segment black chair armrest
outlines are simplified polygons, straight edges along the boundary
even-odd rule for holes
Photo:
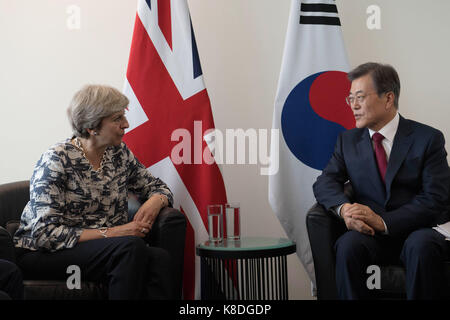
[[[181,299],[182,295],[182,287],[185,243],[186,227],[186,218],[184,214],[173,208],[166,207],[160,211],[156,219],[148,236],[148,243],[152,246],[159,247],[166,250],[170,254],[171,260],[171,270],[169,270],[173,285],[171,296],[172,299]],[[133,194],[129,194],[128,205],[128,213],[129,221],[131,221],[141,205],[137,197]]]
[[[161,210],[156,219],[152,227],[152,229],[149,235],[149,239],[152,245],[164,248],[169,248],[173,242],[179,242],[176,240],[182,240],[184,243],[185,237],[186,223],[186,219],[184,215],[180,211],[173,208],[166,207]]]
[[[0,185],[0,226],[6,226],[7,221],[16,220],[20,220],[22,212],[25,206],[29,200],[29,181],[17,181],[19,182],[14,182]]]
[[[160,211],[159,215],[155,221],[149,234],[149,243],[153,246],[162,248],[168,251],[171,257],[171,270],[169,270],[173,283],[172,299],[181,299],[182,293],[183,270],[184,262],[185,237],[186,233],[186,218],[184,214],[173,208],[166,207]]]
[[[11,236],[9,232],[4,228],[0,226],[0,259],[2,259],[10,261],[14,263],[16,262],[15,255],[14,244]]]
[[[317,290],[317,298],[331,300],[338,299],[335,276],[335,256],[334,245],[339,236],[343,234],[347,230],[344,221],[331,212],[327,212],[324,207],[317,203],[307,212],[306,221],[314,264]]]

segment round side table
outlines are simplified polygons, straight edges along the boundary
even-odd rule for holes
[[[208,241],[197,246],[196,253],[201,259],[201,298],[207,300],[288,300],[287,255],[296,252],[296,244],[287,239],[281,238],[253,237],[245,237],[238,240],[224,240],[218,243]]]

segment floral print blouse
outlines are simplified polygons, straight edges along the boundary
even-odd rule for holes
[[[102,227],[111,227],[128,223],[128,192],[136,194],[142,203],[155,194],[161,194],[167,196],[171,207],[173,203],[173,196],[167,185],[159,179],[152,176],[150,172],[142,165],[124,143],[116,147],[110,147],[105,150],[100,169],[96,171],[85,157],[83,151],[72,143],[70,138],[53,146],[42,155],[35,167],[30,183],[30,199],[22,214],[19,228],[14,236],[15,246],[33,250],[45,250],[54,251],[67,248],[71,248],[76,245],[83,229],[94,229]]]

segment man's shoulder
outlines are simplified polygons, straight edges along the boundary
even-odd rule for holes
[[[443,134],[440,130],[431,126],[414,120],[408,119],[402,117],[400,121],[400,126],[401,130],[407,130],[420,135],[426,135],[428,136],[438,134]],[[353,128],[344,131],[340,134],[343,140],[351,140],[358,139],[362,138],[365,134],[368,134],[368,128]]]
[[[344,140],[358,140],[366,133],[368,129],[366,128],[354,128],[343,131],[341,134],[341,138]]]
[[[430,132],[434,131],[439,131],[439,130],[431,126],[424,123],[419,122],[415,120],[403,118],[403,120],[407,122],[412,128],[426,131],[430,131]]]
[[[437,135],[443,135],[441,131],[438,129],[426,124],[411,119],[407,119],[403,118],[400,120],[403,122],[403,126],[411,130],[411,132],[419,137],[429,138],[429,137]]]

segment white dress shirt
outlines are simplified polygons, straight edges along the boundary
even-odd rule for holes
[[[389,162],[389,160],[394,140],[398,128],[400,117],[398,111],[394,118],[381,129],[378,132],[385,137],[382,141],[382,144],[385,151],[386,152],[387,162]],[[340,217],[341,209],[344,204],[340,204],[336,211]],[[368,128],[371,140],[372,136],[377,132]],[[384,234],[388,234],[387,226],[382,218],[385,229]],[[372,141],[373,148],[374,146],[375,148],[373,140]]]
[[[400,114],[396,113],[395,117],[381,129],[378,132],[386,138],[382,140],[382,144],[387,156],[387,162],[389,162],[390,154],[392,149],[394,138],[398,128],[399,122],[399,115]],[[373,134],[377,133],[376,132],[368,128],[371,139],[372,139]],[[373,139],[372,142],[373,147],[375,147],[374,144]]]

